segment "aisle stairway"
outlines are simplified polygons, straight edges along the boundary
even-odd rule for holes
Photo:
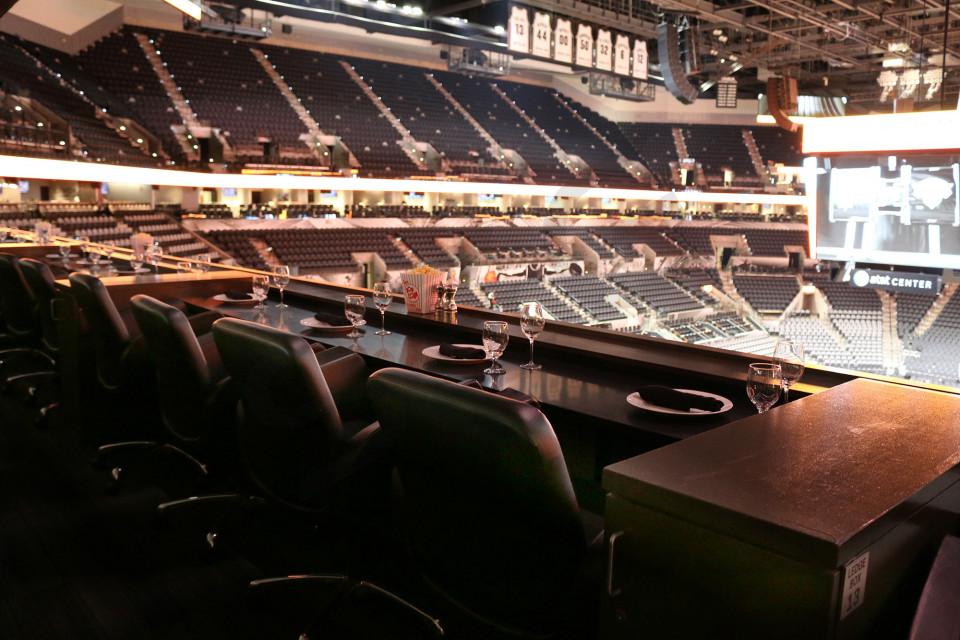
[[[596,322],[596,320],[580,306],[574,303],[563,293],[548,280],[544,279],[543,283],[545,288],[561,300],[565,305],[576,313],[579,317],[583,318],[584,323],[589,323]]]
[[[720,269],[718,273],[721,283],[723,291],[729,299],[733,301],[738,307],[737,312],[742,316],[756,319],[759,316],[746,299],[740,295],[733,282],[732,271]]]
[[[678,158],[682,160],[690,157],[688,151],[685,139],[681,127],[672,127],[672,134]]]
[[[348,62],[340,60],[340,64],[349,76],[399,134],[401,141],[401,147],[418,169],[427,172],[428,168],[416,147],[416,142],[411,133],[381,99]]]
[[[557,93],[553,91],[553,98],[576,119],[593,134],[597,139],[611,150],[617,158],[619,163],[636,181],[642,185],[647,186],[650,178],[649,171],[643,168],[642,172],[637,172],[637,165],[641,164],[630,160],[599,131],[576,110]]]
[[[499,166],[503,166],[502,161],[504,154],[503,150],[499,144],[494,138],[444,86],[435,77],[432,73],[428,72],[424,74],[427,79],[447,102],[470,124],[480,137],[489,145],[488,151],[493,159]],[[520,172],[514,167],[514,173],[520,177]]]
[[[560,160],[562,165],[570,172],[573,177],[578,178],[582,177],[571,165],[566,153],[552,137],[548,134],[522,109],[495,83],[490,83],[492,90],[534,130],[554,151],[556,157]],[[590,179],[592,183],[596,183],[597,179],[591,168],[584,165],[586,169],[590,171]]]
[[[903,346],[897,330],[898,311],[895,297],[886,291],[878,290],[878,294],[881,300],[882,311],[884,368],[888,371],[897,371],[903,363]]]
[[[324,134],[316,121],[305,108],[302,103],[263,52],[252,46],[250,50],[254,57],[262,67],[291,107],[308,130],[310,139],[304,142],[314,156],[321,161],[330,162],[329,156],[324,157],[320,143],[320,139]]]
[[[184,124],[184,128],[187,133],[200,128],[200,124],[191,108],[176,84],[149,38],[143,34],[138,32],[134,35],[164,89]],[[190,161],[200,161],[200,155],[183,132],[175,136],[186,158]]]
[[[743,139],[752,163],[754,170],[759,178],[766,183],[768,176],[767,170],[752,132],[745,127],[742,131]]]
[[[915,335],[920,336],[924,335],[930,328],[942,312],[945,306],[957,291],[959,285],[956,283],[949,283],[944,286],[943,290],[917,325],[914,331]]]

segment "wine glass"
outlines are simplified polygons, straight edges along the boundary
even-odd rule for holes
[[[129,264],[131,269],[134,273],[138,273],[142,267],[145,259],[144,253],[139,250],[135,250],[131,255],[129,259]]]
[[[781,365],[774,363],[751,363],[748,370],[747,385],[747,395],[757,409],[758,413],[762,414],[769,410],[779,399],[782,388],[782,376]]]
[[[146,249],[146,257],[147,261],[154,269],[156,274],[159,274],[159,264],[161,260],[161,255],[162,251],[158,243],[155,242]]]
[[[62,258],[64,265],[66,265],[69,259],[72,248],[70,244],[66,243],[61,243],[59,246],[59,252]]]
[[[345,298],[344,308],[346,317],[354,328],[347,336],[353,339],[358,339],[361,335],[357,328],[366,324],[364,317],[366,309],[365,302],[365,296],[361,295],[347,295]]]
[[[505,370],[496,360],[503,355],[509,340],[508,326],[506,322],[500,321],[485,321],[483,327],[483,332],[482,337],[484,350],[488,358],[492,360],[491,366],[484,370],[484,373],[490,375],[504,374]]]
[[[789,387],[798,381],[804,372],[804,348],[801,342],[782,338],[776,342],[773,354],[774,361],[781,366],[783,381],[784,402],[789,401]]]
[[[529,302],[521,305],[520,310],[520,324],[522,332],[528,339],[530,344],[530,361],[520,366],[521,368],[529,370],[538,370],[542,368],[542,365],[535,363],[533,357],[535,339],[544,328],[545,322],[542,305],[537,302]]]
[[[269,289],[269,277],[265,275],[254,275],[252,278],[252,294],[254,298],[258,303],[254,308],[261,311],[265,309],[264,301],[267,297]]]
[[[290,284],[290,268],[286,265],[279,265],[274,267],[272,280],[275,287],[277,287],[280,293],[280,302],[275,306],[280,309],[283,309],[289,307],[284,302],[284,289]]]
[[[393,299],[390,291],[389,284],[384,282],[374,283],[373,292],[373,300],[376,307],[380,312],[381,316],[381,329],[374,333],[381,336],[391,335],[391,332],[385,330],[385,310],[391,304]]]
[[[82,259],[90,263],[89,253],[91,249],[90,244],[91,241],[89,236],[81,235],[75,238],[79,243],[79,248],[80,254]]]

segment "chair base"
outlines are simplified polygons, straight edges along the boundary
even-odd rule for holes
[[[319,582],[324,583],[338,583],[342,585],[342,589],[332,601],[318,615],[310,626],[313,627],[320,623],[330,609],[342,600],[356,593],[366,591],[379,596],[398,605],[405,610],[413,614],[437,637],[445,637],[445,631],[442,622],[398,595],[374,583],[363,580],[356,580],[345,574],[295,574],[286,576],[272,577],[253,580],[247,585],[253,590],[266,588],[279,585]],[[310,633],[308,629],[299,636],[300,640],[310,640]]]
[[[200,481],[206,480],[210,474],[206,465],[191,454],[174,445],[150,440],[137,440],[107,444],[99,446],[92,464],[98,468],[109,467],[110,471],[111,485],[108,491],[115,492],[120,485],[125,474],[123,466],[116,464],[107,464],[108,460],[111,456],[128,452],[140,452],[148,454],[159,452],[173,453],[177,459],[185,462],[196,474]]]

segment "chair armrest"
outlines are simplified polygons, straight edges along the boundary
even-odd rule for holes
[[[361,356],[343,347],[334,347],[317,353],[316,357],[339,412],[344,420],[351,420],[367,416],[369,412],[366,401],[366,381],[369,374],[366,364]]]
[[[194,315],[188,316],[188,320],[195,335],[202,335],[210,332],[213,324],[217,320],[223,316],[214,311],[206,311]]]

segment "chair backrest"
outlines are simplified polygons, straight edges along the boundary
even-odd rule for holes
[[[23,276],[16,256],[8,253],[0,253],[0,302],[7,331],[16,339],[28,339],[35,338],[39,332],[34,311],[35,306],[34,297]]]
[[[22,275],[34,298],[34,310],[35,316],[41,327],[41,339],[45,348],[49,351],[56,352],[59,347],[59,342],[56,324],[54,320],[52,303],[58,294],[54,277],[49,267],[44,263],[34,259],[25,258],[18,261]]]
[[[97,373],[101,384],[107,389],[117,389],[124,385],[125,359],[131,343],[131,337],[118,311],[105,286],[99,278],[88,274],[72,273],[69,277],[72,291],[94,339]]]
[[[199,439],[209,428],[210,418],[204,407],[213,393],[215,384],[206,357],[186,315],[177,308],[146,295],[136,295],[131,298],[132,310],[155,368],[159,403],[164,424],[176,437],[185,440]]]
[[[223,318],[213,324],[214,338],[225,367],[240,398],[241,416],[238,427],[238,447],[252,480],[266,496],[291,508],[309,508],[309,496],[315,490],[308,477],[318,477],[343,454],[346,441],[340,416],[333,396],[313,351],[303,338],[262,325],[237,319]]]
[[[412,556],[427,580],[458,605],[482,619],[502,627],[527,630],[549,627],[571,594],[586,548],[579,509],[558,440],[547,418],[533,406],[415,372],[390,368],[378,371],[368,380],[368,395],[375,406],[383,435],[394,457],[403,531]]]

